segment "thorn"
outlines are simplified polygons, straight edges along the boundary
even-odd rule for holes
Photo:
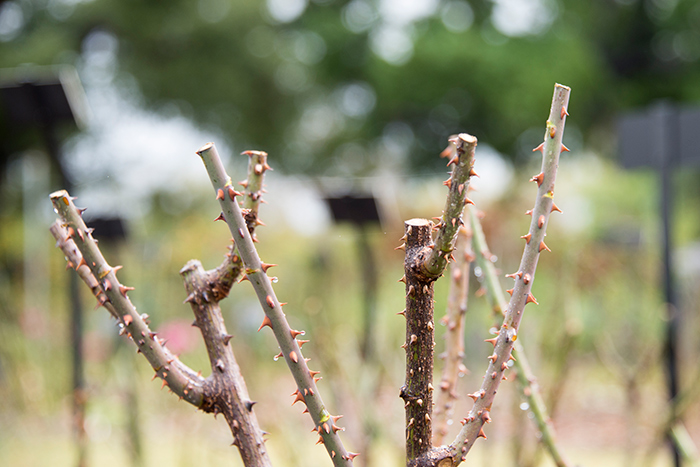
[[[249,281],[248,275],[244,274],[239,278],[240,279],[236,282],[240,284],[242,282],[247,280]]]
[[[517,277],[522,277],[522,272],[518,272],[510,274],[509,274],[504,277],[515,279]]]
[[[402,277],[403,278],[401,278],[397,281],[400,282],[406,283],[406,278],[405,273]]]
[[[298,340],[297,342],[299,346],[300,350],[302,348],[304,344],[310,342],[310,340]]]
[[[122,319],[123,321],[126,326],[130,325],[133,321],[133,317],[131,315],[127,314],[122,317]]]
[[[400,312],[395,313],[398,315],[403,315],[405,318],[406,314],[406,309],[405,309]]]
[[[266,297],[266,301],[267,305],[271,308],[274,308],[275,305],[272,296],[268,295]]]
[[[261,267],[263,271],[264,272],[266,273],[269,268],[277,266],[277,264],[275,264],[261,263]]]
[[[297,355],[295,351],[291,351],[289,355],[290,361],[291,359],[294,363],[298,363],[298,359]]]
[[[247,401],[244,403],[246,408],[249,412],[253,412],[252,411],[253,406],[258,402],[255,401]]]
[[[486,341],[485,342],[491,343],[495,348],[496,343],[498,338],[496,337],[493,338],[484,340]]]
[[[127,295],[127,292],[130,291],[134,290],[134,287],[129,287],[121,285],[119,287],[119,291],[126,299]]]
[[[234,201],[236,196],[241,196],[244,194],[242,193],[237,191],[231,186],[228,187],[228,192],[229,198],[233,201]]]
[[[295,339],[297,336],[306,334],[305,333],[305,331],[301,331],[290,329],[290,332],[292,339]]]
[[[561,213],[562,212],[560,208],[559,209],[553,201],[552,206],[550,212],[552,212],[556,211]]]
[[[544,173],[542,172],[541,171],[538,175],[534,176],[529,180],[532,181],[536,181],[539,188],[541,186],[544,180]]]
[[[569,115],[567,110],[566,107],[562,107],[560,115],[561,119],[564,119],[564,117]]]
[[[245,188],[247,188],[249,183],[247,179],[239,182],[238,183],[239,185]]]
[[[567,148],[562,142],[561,148],[561,152],[570,152],[569,148]]]
[[[184,303],[191,303],[195,302],[195,296],[194,292],[193,292],[189,294],[183,302]]]
[[[465,204],[468,205],[475,205],[475,204],[471,199],[467,198],[465,198]]]
[[[224,214],[225,213],[221,212],[218,217],[217,217],[213,220],[216,221],[225,220],[224,215]]]
[[[449,190],[451,187],[452,182],[452,178],[451,177],[449,178],[443,182],[443,185],[448,187]]]
[[[475,295],[477,298],[486,295],[486,290],[484,287],[480,287],[475,293]]]
[[[233,335],[227,334],[223,336],[223,341],[224,345],[228,345],[230,341],[233,337]]]
[[[448,166],[454,163],[455,165],[456,166],[459,161],[459,153],[457,153],[453,158],[448,161],[447,166]]]
[[[525,215],[529,215],[532,216],[532,210],[527,210],[525,213]]]
[[[529,293],[526,302],[526,304],[530,303],[534,303],[537,305],[539,304],[535,298],[532,294],[533,293]]]
[[[538,224],[537,224],[539,228],[542,228],[545,222],[545,217],[544,215],[540,215],[538,219]]]
[[[309,373],[312,378],[314,378],[316,375],[320,374],[320,371],[315,371],[309,370]]]
[[[359,453],[349,452],[348,453],[345,459],[351,460],[351,461],[356,457],[360,455]]]
[[[546,245],[544,241],[541,241],[540,244],[539,248],[539,252],[544,251],[542,250],[546,250],[550,252],[551,252],[550,248]]]
[[[544,147],[544,143],[543,141],[540,145],[533,149],[533,152],[540,151],[542,151]]]
[[[524,274],[522,278],[524,284],[528,284],[530,282],[531,278],[532,277],[528,274]]]
[[[224,191],[222,189],[218,189],[216,199],[222,201],[220,200],[224,200]]]
[[[495,354],[488,356],[487,359],[489,359],[493,364],[498,358],[499,357]]]
[[[262,323],[259,328],[258,331],[259,332],[263,327],[268,326],[272,329],[272,323],[269,317],[266,315],[263,320]]]
[[[319,437],[316,443],[314,444],[325,444],[322,436],[320,434]]]
[[[294,402],[293,400],[292,405],[296,404],[296,403],[301,401],[302,402],[305,404],[305,399],[303,395],[299,389],[298,389],[293,393],[290,395],[295,396],[296,396]]]
[[[480,176],[475,172],[473,167],[471,168],[470,169],[469,174],[470,178],[471,176],[475,176],[480,178]]]
[[[402,243],[402,244],[394,249],[395,250],[403,250],[405,251],[406,244],[404,243]]]
[[[508,290],[505,292],[510,293],[508,294],[512,296],[514,291],[514,289],[513,288]]]

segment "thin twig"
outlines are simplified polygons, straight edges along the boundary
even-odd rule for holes
[[[532,219],[529,231],[523,238],[527,241],[518,272],[513,275],[516,281],[498,337],[487,340],[495,346],[480,390],[471,395],[475,403],[469,414],[462,422],[464,426],[449,447],[454,460],[464,459],[478,437],[485,437],[483,425],[490,421],[490,412],[495,395],[512,358],[511,354],[526,304],[531,302],[537,303],[531,291],[538,259],[541,251],[548,248],[544,242],[547,223],[551,212],[557,209],[553,202],[554,187],[560,152],[564,149],[562,141],[570,88],[556,84],[550,114],[547,122],[544,143],[534,150],[541,150],[543,154],[542,172],[531,179],[538,184],[538,192],[533,210],[528,212]]]
[[[256,250],[242,211],[236,199],[241,194],[234,189],[230,178],[226,173],[220,158],[213,143],[209,143],[198,150],[197,154],[201,157],[221,206],[224,219],[228,225],[237,248],[245,266],[245,278],[251,282],[257,295],[265,315],[260,329],[267,326],[271,328],[282,351],[281,355],[285,360],[297,384],[297,390],[292,394],[295,398],[295,402],[300,401],[306,404],[306,408],[315,424],[315,429],[319,435],[319,442],[324,444],[335,466],[352,466],[352,459],[358,454],[348,452],[343,445],[337,432],[342,429],[335,424],[339,416],[332,416],[325,407],[316,384],[317,372],[309,370],[300,348],[300,344],[296,338],[301,332],[291,329],[282,310],[282,305],[277,298],[265,270],[272,265],[262,263]]]

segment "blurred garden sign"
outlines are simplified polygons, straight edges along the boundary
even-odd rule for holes
[[[24,67],[0,71],[0,103],[6,126],[13,132],[13,139],[17,139],[23,152],[35,144],[32,137],[24,138],[27,134],[37,130],[52,167],[59,173],[62,185],[71,189],[72,185],[61,163],[59,130],[66,125],[81,129],[86,126],[88,117],[87,103],[77,71],[71,66],[45,67]],[[46,290],[45,284],[35,287],[33,281],[37,264],[36,253],[43,241],[33,241],[31,232],[36,231],[36,213],[42,211],[37,207],[43,205],[44,194],[47,190],[50,177],[48,169],[42,170],[47,162],[24,155],[23,189],[25,254],[24,264],[26,297],[36,296],[37,291]],[[73,406],[78,448],[78,465],[85,464],[87,443],[84,426],[86,397],[83,366],[83,329],[82,308],[79,292],[79,279],[74,274],[70,278],[70,322],[73,372],[72,381],[74,402]],[[8,146],[17,147],[17,140]]]
[[[371,354],[373,349],[373,340],[376,305],[377,285],[378,281],[376,263],[369,242],[367,229],[369,225],[380,223],[380,217],[374,196],[348,194],[340,197],[327,197],[326,200],[336,223],[348,221],[353,223],[358,229],[358,249],[360,256],[360,273],[364,290],[363,323],[364,328],[363,339],[361,346],[362,356],[367,359]]]
[[[667,329],[665,355],[668,372],[669,395],[672,400],[679,394],[679,379],[677,363],[677,339],[680,326],[680,318],[677,295],[675,290],[672,271],[670,238],[672,238],[670,216],[672,207],[671,178],[673,169],[680,166],[700,166],[700,108],[679,108],[662,101],[645,110],[624,114],[618,121],[619,152],[622,165],[626,168],[650,167],[659,172],[661,177],[661,206],[662,224],[664,296],[667,309]],[[678,450],[674,442],[675,465],[680,466],[680,458]]]

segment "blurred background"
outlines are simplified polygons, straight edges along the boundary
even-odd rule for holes
[[[248,149],[267,150],[270,164],[258,246],[263,261],[278,264],[276,289],[293,328],[306,330],[305,354],[324,378],[318,385],[332,414],[342,413],[347,449],[361,452],[356,465],[403,465],[404,423],[399,388],[404,382],[403,317],[402,253],[395,251],[406,218],[439,216],[445,200],[446,161],[438,157],[452,133],[467,132],[479,138],[473,194],[498,268],[505,273],[517,270],[535,191],[529,179],[539,171],[540,157],[531,150],[541,142],[555,81],[573,88],[564,140],[571,152],[562,154],[555,201],[564,213],[553,215],[533,292],[541,305],[528,309],[520,335],[551,411],[563,450],[574,463],[591,466],[674,465],[674,457],[659,430],[668,416],[668,328],[674,329],[677,389],[686,399],[681,416],[690,455],[700,439],[700,405],[696,402],[700,345],[700,178],[693,109],[700,101],[700,4],[693,0],[264,0],[137,1],[133,0],[0,0],[0,464],[16,466],[147,466],[242,465],[224,422],[199,413],[151,381],[152,370],[124,338],[82,284],[77,289],[47,228],[55,218],[47,194],[66,187],[76,196],[110,264],[124,264],[121,281],[136,288],[129,297],[188,365],[209,374],[205,349],[196,331],[178,272],[188,259],[199,258],[207,269],[219,265],[230,239],[225,224],[210,222],[220,213],[196,149],[214,140],[234,180],[244,180]],[[256,331],[263,317],[249,284],[242,283],[222,305],[233,344],[276,466],[329,465],[325,450],[315,445],[311,421],[288,396],[296,389],[270,333]],[[538,435],[514,383],[506,382],[497,399],[485,441],[478,442],[465,465],[497,460],[503,465],[554,466],[538,448]],[[472,404],[463,396],[478,389],[485,367],[491,318],[486,301],[471,294],[467,316],[465,364],[452,437]],[[336,222],[326,200],[348,195],[373,199],[378,212],[366,223]],[[632,110],[662,123],[639,133],[621,133],[621,117]],[[82,327],[82,371],[76,380],[73,335]],[[447,283],[436,284],[436,322],[445,312]],[[623,154],[621,139],[630,135],[638,157]],[[76,418],[73,386],[84,385],[78,400],[85,419]],[[668,278],[672,278],[673,314],[667,310]],[[442,327],[437,326],[437,353],[443,352]],[[373,329],[367,344],[367,314]]]

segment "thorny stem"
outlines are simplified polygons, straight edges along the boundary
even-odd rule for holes
[[[259,206],[262,200],[264,172],[271,169],[267,163],[267,153],[260,151],[246,151],[241,154],[249,156],[248,173],[248,178],[238,183],[244,188],[243,214],[249,231],[254,241],[256,241],[255,228],[259,225],[264,225],[258,215]],[[221,265],[215,270],[213,280],[219,284],[221,290],[227,294],[233,284],[242,275],[244,266],[234,244],[230,249]],[[224,220],[223,213],[214,220]]]
[[[219,304],[220,299],[225,298],[217,292],[219,285],[215,279],[216,271],[205,271],[199,261],[191,260],[180,270],[188,295],[186,301],[190,303],[195,317],[194,325],[199,328],[206,346],[213,374],[207,380],[210,397],[205,400],[204,410],[215,414],[222,413],[228,424],[233,435],[233,444],[238,447],[244,465],[248,467],[272,466],[257,419],[252,409],[255,402],[251,401],[242,375],[229,342],[234,337],[227,332]]]
[[[489,341],[495,346],[480,390],[472,395],[475,400],[474,405],[469,414],[463,421],[463,427],[450,446],[451,455],[457,464],[464,459],[478,437],[485,437],[482,426],[490,420],[490,411],[494,398],[509,362],[512,358],[511,353],[526,304],[532,302],[537,303],[531,291],[538,259],[541,251],[547,248],[544,242],[547,223],[551,212],[557,208],[553,203],[554,188],[559,157],[563,148],[562,141],[570,92],[570,88],[556,83],[550,114],[548,119],[543,143],[535,150],[541,150],[543,155],[542,172],[532,179],[538,183],[538,192],[533,210],[527,213],[532,216],[529,232],[524,237],[526,243],[518,272],[514,274],[516,281],[500,332],[497,338]]]
[[[541,436],[540,440],[550,454],[557,467],[570,467],[570,463],[565,458],[556,442],[555,431],[548,413],[536,379],[531,369],[522,345],[522,338],[514,342],[512,354],[514,358],[513,364],[522,394],[527,401],[528,405]],[[503,311],[507,309],[507,304],[498,280],[498,276],[494,263],[492,262],[481,224],[473,209],[468,209],[473,235],[474,250],[476,254],[477,263],[481,269],[486,287],[486,297],[494,311],[498,313],[498,318],[503,317]]]
[[[301,352],[299,343],[296,338],[300,333],[291,329],[287,321],[265,270],[270,266],[261,262],[239,205],[235,198],[241,194],[234,190],[231,179],[226,173],[215,147],[212,142],[199,149],[197,153],[202,159],[222,209],[224,219],[229,227],[239,253],[245,265],[245,277],[252,283],[265,314],[261,328],[267,326],[271,328],[280,347],[283,356],[297,384],[297,390],[293,395],[296,401],[304,402],[319,435],[319,442],[324,444],[335,466],[352,466],[352,460],[357,454],[346,451],[337,433],[341,429],[335,423],[338,417],[331,416],[325,407],[316,385],[316,372],[310,371]]]
[[[445,352],[441,357],[445,361],[437,395],[436,406],[433,419],[436,427],[433,437],[434,445],[441,445],[448,431],[448,420],[452,415],[454,407],[454,401],[458,398],[456,388],[459,375],[468,372],[462,361],[464,357],[464,330],[468,298],[470,265],[474,258],[471,245],[471,229],[464,226],[459,229],[457,241],[455,247],[458,252],[455,262],[450,265],[450,285],[447,303],[447,312],[442,322],[446,325],[445,340]]]
[[[95,281],[91,280],[83,270],[80,274],[97,297],[98,305],[105,305],[112,315],[118,317],[120,333],[126,333],[137,346],[138,352],[142,353],[156,372],[156,376],[163,379],[163,386],[167,385],[175,394],[197,407],[202,407],[205,399],[205,380],[183,363],[165,347],[164,342],[150,329],[145,321],[146,316],[139,314],[126,293],[132,289],[119,283],[116,274],[118,267],[114,268],[107,264],[91,234],[92,230],[87,228],[81,216],[81,212],[74,205],[72,199],[64,189],[50,194],[54,208],[61,218],[61,228],[65,229],[65,236],[59,233],[58,245],[78,272],[84,266],[88,267]],[[96,281],[100,289],[93,288]],[[66,240],[71,239],[72,244]]]
[[[404,400],[406,417],[406,447],[407,465],[411,465],[414,460],[430,450],[432,437],[432,388],[434,340],[433,301],[433,281],[425,278],[421,275],[421,265],[430,252],[432,223],[424,219],[412,219],[405,222],[405,247],[406,251],[405,268],[406,300],[405,316],[406,320],[406,340],[403,346],[406,352],[406,381],[400,392],[400,397]]]
[[[465,204],[473,204],[466,196],[468,189],[470,177],[477,174],[473,171],[474,159],[474,153],[477,143],[477,138],[464,132],[449,140],[454,146],[454,156],[448,161],[448,165],[455,164],[451,176],[445,183],[449,190],[435,241],[435,245],[422,267],[425,275],[434,279],[438,278],[444,270],[454,249],[458,228],[463,225],[462,214]]]
[[[436,458],[437,450],[432,450],[432,412],[434,336],[433,282],[441,276],[450,259],[454,259],[453,252],[458,230],[464,223],[461,217],[465,204],[471,202],[466,197],[470,177],[476,174],[473,170],[474,155],[477,139],[473,136],[463,133],[451,139],[453,153],[447,165],[455,164],[450,177],[445,183],[449,190],[444,211],[437,228],[438,232],[434,244],[432,238],[433,223],[424,219],[412,219],[405,222],[405,244],[399,247],[406,250],[404,267],[405,275],[401,280],[406,283],[406,304],[405,315],[407,324],[405,348],[406,352],[406,381],[399,395],[405,401],[406,421],[406,458],[408,466],[428,465],[445,456],[447,451],[442,450]]]

